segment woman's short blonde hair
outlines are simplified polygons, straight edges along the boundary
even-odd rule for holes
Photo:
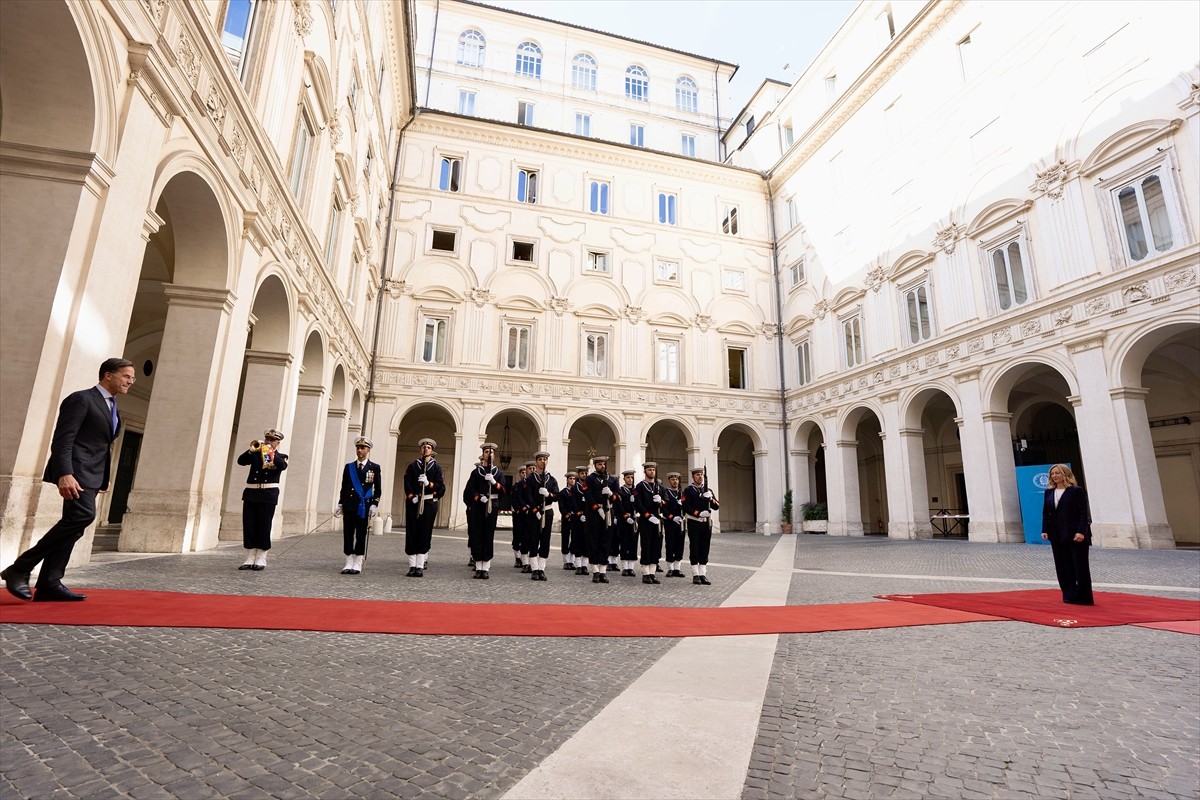
[[[1066,486],[1076,486],[1078,485],[1076,477],[1070,468],[1064,464],[1053,464],[1048,472],[1058,469],[1060,470],[1064,478]]]

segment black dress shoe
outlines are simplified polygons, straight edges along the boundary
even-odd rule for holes
[[[515,558],[514,568],[521,568],[524,566],[519,556]]]
[[[416,569],[415,567],[410,567],[406,574],[406,577],[415,577]]]
[[[424,572],[423,568],[416,568],[414,575],[414,577],[418,577],[419,578],[423,577],[424,573]]]
[[[82,601],[86,599],[86,595],[73,592],[66,587],[61,585],[54,587],[39,588],[33,601]]]
[[[597,573],[599,576],[599,582],[607,584],[609,582],[608,578],[606,574],[602,572],[603,573]]]
[[[563,564],[563,569],[566,570],[572,570],[576,568],[570,563],[568,562]]]
[[[651,581],[651,576],[649,575],[643,575],[642,578],[642,583],[645,584],[649,584]]]
[[[522,574],[529,574],[533,571],[531,566],[527,564],[523,565],[521,570]]]
[[[576,575],[587,575],[589,570],[585,567],[581,566],[576,568]]]
[[[661,565],[662,564],[656,564],[656,573],[660,573],[664,571]]]
[[[711,583],[704,574],[699,576],[699,583],[702,585],[711,585]]]
[[[597,572],[592,574],[592,583],[600,583],[601,573]]]
[[[28,581],[30,577],[28,573],[19,573],[11,566],[0,572],[0,579],[4,580],[6,588],[11,594],[20,599],[28,601],[32,599],[32,594],[29,587]]]
[[[694,585],[699,585],[701,584],[701,580],[699,575],[694,575],[692,580]]]
[[[613,563],[609,563],[606,568],[606,571],[619,571],[619,566]]]
[[[489,578],[489,572],[487,571],[481,571],[481,572],[479,577],[484,580],[488,580]]]
[[[243,564],[238,567],[238,570],[253,570],[255,565],[251,564]]]

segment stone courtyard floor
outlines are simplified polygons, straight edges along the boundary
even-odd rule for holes
[[[987,622],[810,634],[679,638],[410,636],[284,631],[18,625],[0,623],[0,798],[617,798],[945,797],[950,798],[1196,798],[1200,793],[1200,637],[1136,627],[1058,629],[1017,622]],[[342,577],[341,534],[323,533],[278,542],[263,573],[239,571],[240,546],[180,555],[98,554],[92,565],[67,571],[71,588],[137,588],[188,592],[457,602],[691,607],[869,602],[880,594],[1047,588],[1055,585],[1049,548],[936,540],[723,534],[714,538],[708,588],[673,578],[656,587],[612,574],[606,587],[564,571],[554,553],[545,583],[512,569],[505,531],[498,534],[492,581],[471,580],[463,533],[439,530],[424,579],[407,579],[402,533],[372,537],[364,574]],[[1092,549],[1095,589],[1194,599],[1200,596],[1200,552]]]

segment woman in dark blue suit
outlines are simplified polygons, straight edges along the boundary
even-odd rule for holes
[[[1085,490],[1079,486],[1070,468],[1062,464],[1055,464],[1050,468],[1049,477],[1052,487],[1046,490],[1042,518],[1042,538],[1051,544],[1057,576],[1065,604],[1094,605],[1093,598],[1088,553],[1091,542],[1090,517]]]

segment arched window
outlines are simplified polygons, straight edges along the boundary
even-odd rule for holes
[[[470,29],[463,32],[459,38],[457,64],[471,67],[482,68],[484,64],[486,42],[483,34],[476,30]]]
[[[698,113],[698,92],[696,83],[689,77],[683,76],[677,79],[675,93],[677,109],[685,112]]]
[[[581,53],[574,57],[572,64],[572,87],[578,89],[596,91],[597,63],[593,56]]]
[[[516,76],[540,79],[542,60],[542,52],[540,47],[531,42],[524,42],[517,47],[516,62]]]
[[[639,101],[648,102],[648,76],[646,71],[641,66],[633,65],[626,69],[625,88],[625,94],[628,99],[639,100]]]

